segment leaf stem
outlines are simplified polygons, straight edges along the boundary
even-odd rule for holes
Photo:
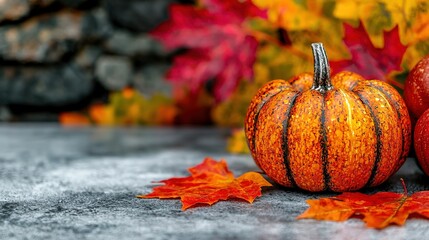
[[[408,192],[405,182],[403,178],[400,178],[404,191],[404,195],[407,196],[408,196]]]

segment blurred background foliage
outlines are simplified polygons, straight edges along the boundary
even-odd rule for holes
[[[112,92],[106,102],[94,104],[81,112],[66,112],[60,115],[60,121],[65,124],[136,125],[214,125],[236,128],[242,127],[249,102],[258,89],[266,82],[275,79],[288,79],[300,73],[312,71],[313,62],[309,45],[313,42],[321,42],[325,45],[333,71],[350,70],[357,72],[367,78],[379,78],[390,83],[400,91],[408,73],[418,60],[429,53],[429,2],[422,0],[409,1],[399,0],[311,0],[271,0],[200,0],[190,4],[176,4],[169,5],[169,18],[149,33],[169,51],[174,51],[169,69],[166,74],[166,79],[172,90],[171,94],[159,93],[148,96],[128,85],[122,90]],[[233,152],[247,151],[242,131],[235,131],[230,141],[229,150]]]
[[[341,0],[335,1],[316,0],[310,1],[250,0],[246,1],[230,0],[201,0],[192,5],[173,4],[169,8],[169,18],[150,32],[152,36],[159,41],[169,50],[177,50],[174,56],[166,78],[173,90],[171,95],[158,93],[152,96],[145,96],[138,91],[128,87],[122,91],[112,92],[106,104],[99,103],[89,107],[84,116],[74,120],[87,119],[82,122],[104,125],[189,125],[212,124],[230,127],[242,127],[247,107],[252,97],[263,84],[270,80],[281,78],[286,79],[303,72],[311,72],[313,62],[309,47],[312,42],[323,42],[332,64],[346,60],[354,59],[352,54],[364,56],[372,49],[384,49],[383,56],[392,66],[373,66],[368,59],[356,59],[360,65],[369,65],[359,69],[341,64],[339,70],[354,70],[366,77],[373,71],[382,72],[376,76],[391,83],[400,90],[407,73],[421,57],[429,53],[429,6],[427,1],[380,0],[372,1]],[[346,26],[354,30],[353,36],[360,36],[363,42],[359,45],[349,45],[345,42]],[[73,114],[64,113],[60,118],[63,123],[73,123]],[[397,34],[400,42],[395,43],[383,38]],[[405,47],[403,54],[399,48],[398,43]],[[385,42],[391,45],[396,47],[385,46]],[[369,36],[369,43],[364,41]]]
[[[263,84],[274,79],[288,79],[300,73],[312,71],[313,65],[310,44],[314,42],[322,42],[326,48],[333,73],[345,70],[354,71],[369,79],[375,78],[388,82],[401,91],[408,72],[421,58],[429,53],[429,3],[424,0],[292,0],[288,1],[278,0],[164,0],[160,1],[138,0],[123,2],[109,0],[87,1],[50,0],[45,2],[20,0],[5,0],[0,5],[0,37],[5,43],[0,52],[4,66],[0,68],[0,119],[5,119],[4,107],[12,109],[12,113],[29,110],[25,106],[39,107],[49,103],[55,110],[57,119],[64,125],[93,125],[112,126],[147,125],[154,126],[213,125],[240,129],[243,125],[245,115],[251,98]],[[234,131],[229,143],[231,152],[247,152],[242,131]],[[40,91],[52,88],[51,94],[41,97]],[[46,83],[39,85],[47,76],[53,77]],[[20,80],[37,82],[27,86]],[[87,84],[91,78],[96,78],[96,83]],[[96,97],[87,97],[90,92],[97,93]],[[71,102],[71,107],[62,107]],[[73,84],[66,81],[76,79]]]

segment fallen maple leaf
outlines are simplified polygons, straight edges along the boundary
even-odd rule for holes
[[[152,193],[145,195],[139,195],[138,198],[181,198],[183,211],[197,204],[207,204],[211,205],[221,200],[226,200],[230,198],[238,198],[246,201],[252,203],[256,197],[261,196],[261,187],[272,186],[269,182],[262,177],[259,173],[253,172],[248,172],[237,178],[234,178],[233,173],[229,170],[225,160],[216,161],[211,158],[205,158],[202,163],[189,169],[191,176],[179,178],[172,178],[160,181],[165,186],[159,186],[154,188]]]
[[[412,214],[416,214],[429,219],[429,191],[425,191],[417,192],[409,196],[405,185],[401,178],[404,189],[404,194],[389,192],[380,192],[373,195],[368,195],[360,193],[356,193],[346,192],[338,196],[329,198],[314,199],[306,200],[310,206],[304,213],[297,217],[298,219],[311,218],[319,220],[344,221],[354,216],[363,216],[363,220],[367,227],[381,229],[386,227],[391,224],[403,225],[407,219]]]
[[[387,75],[394,70],[401,70],[401,64],[403,56],[407,48],[406,46],[402,45],[399,38],[398,27],[394,27],[391,31],[384,32],[384,48],[376,48],[371,41],[362,23],[360,23],[359,27],[355,28],[347,24],[344,24],[345,35],[343,40],[350,52],[352,58],[347,60],[335,61],[331,61],[330,64],[333,74],[346,70],[358,73],[368,79],[387,80]]]
[[[227,0],[201,0],[202,7],[173,4],[170,9],[170,19],[151,32],[153,36],[162,42],[167,49],[187,48],[186,52],[175,57],[171,68],[167,76],[168,80],[180,87],[186,86],[194,93],[203,88],[207,82],[213,81],[213,92],[217,101],[223,100],[230,95],[241,79],[251,80],[253,73],[252,68],[256,58],[255,54],[258,44],[257,40],[245,30],[244,23],[247,18],[264,16],[265,12],[259,9],[249,1]]]

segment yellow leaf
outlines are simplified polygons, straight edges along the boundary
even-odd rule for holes
[[[353,0],[340,0],[336,2],[336,7],[333,14],[337,17],[341,19],[348,20],[355,20],[359,19],[360,14],[359,13],[359,5],[357,1]]]
[[[408,47],[404,55],[403,60],[403,68],[409,70],[413,68],[417,63],[417,62],[425,56],[429,54],[429,41],[427,40],[425,41],[420,41]]]
[[[237,130],[233,130],[232,134],[229,138],[227,144],[227,148],[228,152],[236,154],[248,154],[251,152],[250,151],[247,144],[246,135],[245,137],[244,129],[235,129]]]
[[[308,51],[308,47],[311,43],[318,42],[323,42],[327,51],[329,51],[330,58],[334,60],[348,58],[348,53],[342,41],[343,31],[343,26],[340,20],[334,17],[332,13],[335,9],[335,2],[319,0],[311,1],[288,1],[276,0],[272,1],[258,0],[252,0],[256,5],[263,9],[267,9],[268,15],[268,22],[275,26],[283,28],[287,31],[290,40],[292,44],[282,51],[287,52],[286,59],[288,59],[292,54],[295,58],[299,58],[305,62],[312,62],[312,56]],[[301,64],[293,64],[292,61],[287,61],[294,67]],[[290,75],[282,77],[290,77]],[[307,71],[311,69],[310,67]]]
[[[310,10],[306,4],[301,4],[297,1],[271,0],[272,1],[260,0],[253,0],[253,3],[257,6],[262,9],[267,9],[268,13],[268,20],[276,25],[292,31],[297,30],[301,30],[316,29],[319,25],[320,20],[319,16],[321,7],[319,6],[324,1],[313,1],[312,7]]]
[[[359,1],[353,0],[338,0],[333,13],[338,19],[349,21],[362,21],[374,45],[378,47],[383,47],[383,40],[382,38],[383,32],[391,29],[398,24],[401,40],[403,44],[411,44],[426,38],[429,37],[429,20],[428,15],[429,11],[426,0],[415,0],[411,1],[399,0],[363,0]]]
[[[412,26],[412,31],[414,34],[414,40],[416,41],[427,40],[428,37],[429,39],[429,13],[427,12],[421,12],[416,18],[414,23]]]

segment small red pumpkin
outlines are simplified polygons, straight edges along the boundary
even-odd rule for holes
[[[410,147],[411,137],[410,119],[404,102],[398,92],[385,82],[374,80],[367,80],[355,73],[343,72],[334,76],[331,83],[329,66],[325,51],[321,43],[314,43],[312,47],[314,58],[314,77],[310,74],[300,74],[289,81],[279,80],[271,81],[261,88],[251,102],[246,116],[245,127],[246,136],[249,147],[256,164],[271,178],[280,185],[299,188],[310,191],[321,191],[328,190],[341,192],[357,190],[363,187],[380,185],[399,169],[405,160]]]
[[[426,175],[429,175],[429,109],[428,109],[421,115],[417,122],[415,126],[414,133],[414,146],[415,152],[417,156],[417,159],[421,168]]]

